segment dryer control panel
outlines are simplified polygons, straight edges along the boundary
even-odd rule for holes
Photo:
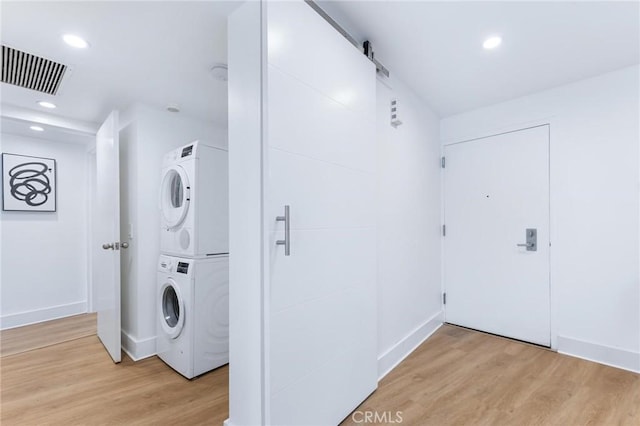
[[[168,167],[179,163],[183,161],[187,161],[193,158],[197,158],[200,156],[199,151],[199,146],[204,145],[211,148],[213,146],[202,141],[198,140],[194,140],[188,144],[178,148],[172,150],[166,153],[163,158],[163,167]]]
[[[193,269],[191,265],[192,262],[188,259],[180,258],[175,257],[166,255],[160,255],[158,262],[158,271],[168,274],[175,274],[177,273],[187,275],[191,273]]]
[[[183,148],[182,147],[181,158],[183,158],[192,155],[194,145],[192,144],[193,145],[189,145]]]
[[[178,262],[176,270],[177,273],[187,274],[188,272],[189,267],[189,263],[185,262]]]

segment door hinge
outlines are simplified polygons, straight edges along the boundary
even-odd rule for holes
[[[446,164],[446,160],[444,156],[442,156],[441,159],[441,168],[443,168],[444,169]]]
[[[443,304],[447,305],[446,304],[446,293],[447,292],[443,293]]]
[[[444,223],[442,226],[442,236],[446,236],[446,226]]]

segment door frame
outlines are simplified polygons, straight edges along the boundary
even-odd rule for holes
[[[557,290],[554,284],[554,254],[552,242],[556,239],[555,207],[554,180],[555,171],[554,158],[553,131],[558,128],[559,120],[554,115],[530,121],[517,123],[509,123],[502,126],[489,128],[472,132],[459,139],[441,141],[441,156],[445,158],[445,148],[450,145],[474,141],[491,137],[547,125],[549,129],[548,151],[549,157],[549,239],[550,243],[549,252],[549,275],[550,331],[550,349],[557,352],[558,348],[558,315],[559,307]],[[446,293],[446,277],[444,271],[444,267],[446,259],[445,244],[445,236],[441,236],[441,271],[441,282],[442,294]],[[441,168],[441,211],[442,223],[445,224],[446,215],[445,196],[445,168]],[[443,303],[444,322],[446,322],[446,304]]]
[[[88,220],[87,227],[87,245],[88,249],[87,258],[87,313],[93,313],[95,305],[93,298],[94,294],[93,269],[95,261],[94,252],[92,246],[97,243],[94,233],[96,202],[95,198],[96,184],[96,148],[95,143],[87,150],[86,156],[87,168],[89,176],[89,180],[87,184],[87,216]]]

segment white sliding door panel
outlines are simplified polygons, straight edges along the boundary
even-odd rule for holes
[[[283,1],[268,3],[268,63],[338,102],[368,117],[374,117],[376,112],[375,91],[370,91],[371,79],[362,79],[362,75],[374,69],[373,82],[375,84],[375,67],[361,55],[354,54],[354,47],[312,9],[301,1]]]
[[[276,425],[337,425],[377,387],[376,318],[376,203],[375,66],[303,1],[267,3],[268,42],[266,167],[265,188],[266,239],[269,246],[269,293],[268,342],[269,423]],[[284,215],[284,205],[290,206],[290,256],[286,256],[284,246],[275,243],[285,238],[285,224],[275,218]]]
[[[444,239],[445,255],[446,318],[448,322],[550,347],[549,230],[549,126],[541,126],[452,145],[445,147],[446,167],[444,171],[446,235]],[[537,233],[536,251],[530,251],[519,245],[526,243],[528,229],[535,229]]]
[[[370,383],[370,374],[362,368],[348,368],[349,365],[356,366],[362,361],[358,353],[346,348],[336,348],[333,357],[327,360],[310,374],[304,378],[304,382],[295,386],[290,386],[272,396],[271,405],[272,419],[287,419],[279,423],[273,420],[273,425],[287,425],[298,426],[311,425],[322,426],[339,424],[341,419],[355,409],[358,404],[354,399],[354,394],[368,395],[372,391]],[[324,389],[310,398],[308,394],[298,390],[303,385],[308,388]]]
[[[280,261],[289,263],[284,267],[274,269],[272,278],[276,284],[271,287],[271,309],[275,314],[287,308],[320,299],[325,296],[335,294],[353,287],[362,287],[363,283],[368,285],[376,280],[376,272],[374,268],[352,267],[356,265],[370,265],[376,263],[376,235],[366,228],[359,229],[326,229],[291,231],[292,255]],[[270,233],[270,244],[275,246],[275,241],[282,238],[282,230]],[[340,244],[334,244],[328,250],[325,245],[327,241],[340,241]],[[280,251],[274,250],[270,256],[281,256]],[[318,267],[317,259],[323,259],[322,267]],[[300,277],[304,277],[304,286],[299,283]]]
[[[282,213],[282,206],[286,204],[291,205],[291,229],[342,228],[374,227],[376,220],[376,212],[371,207],[375,201],[375,182],[371,174],[298,155],[271,148],[269,154],[270,177],[269,181],[270,217],[274,218]],[[272,220],[271,230],[281,226]]]
[[[353,120],[361,120],[361,114],[327,96],[322,92],[284,73],[272,65],[269,69],[270,102],[269,119],[270,146],[291,152],[296,152],[315,158],[367,172],[375,172],[376,162],[376,151],[370,140],[361,136],[371,130],[353,126]],[[305,110],[306,114],[297,114],[295,112]],[[325,122],[330,122],[332,126],[327,126]],[[293,92],[297,96],[289,96]],[[317,118],[323,116],[323,121]]]
[[[368,324],[353,322],[351,316],[352,307],[361,303],[363,291],[368,283],[359,283],[340,290],[327,297],[296,305],[290,309],[282,310],[272,316],[272,345],[289,348],[274,360],[271,367],[282,373],[274,376],[271,384],[273,395],[277,394],[287,387],[294,385],[297,380],[310,374],[330,361],[336,361],[336,368],[341,369],[347,366],[336,358],[337,353],[348,350],[353,341],[358,341],[360,333],[365,332]],[[342,330],[346,323],[348,325],[346,333]],[[290,345],[292,338],[297,344]],[[322,321],[316,320],[323,317]]]

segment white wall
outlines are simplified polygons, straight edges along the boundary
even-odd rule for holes
[[[86,312],[87,308],[87,218],[88,212],[86,183],[88,179],[86,145],[82,144],[56,142],[48,140],[2,133],[2,152],[57,159],[57,211],[49,213],[37,212],[2,212],[1,307],[2,329],[9,328]]]
[[[261,54],[266,47],[266,26],[261,25],[264,2],[245,2],[228,18],[229,108],[229,160],[230,256],[229,260],[230,276],[229,311],[230,316],[229,345],[230,362],[229,367],[229,418],[224,425],[261,425],[265,414],[265,366],[262,335],[264,327],[263,319],[266,315],[263,308],[263,257],[262,168],[262,123],[263,117],[262,78],[266,70],[266,55]]]
[[[439,119],[413,91],[392,75],[391,79],[378,80],[377,88],[378,201],[378,336],[379,376],[385,374],[442,324],[441,285],[441,266],[440,205],[441,201]],[[396,128],[390,126],[390,103],[393,98],[398,98],[400,118],[404,123]]]
[[[122,114],[120,138],[121,150],[121,241],[130,241],[130,249],[122,251],[122,313],[123,347],[134,360],[155,354],[156,319],[156,279],[160,232],[159,188],[161,181],[162,158],[166,152],[197,139],[206,140],[213,145],[227,149],[227,133],[225,128],[188,117],[180,113],[173,113],[139,104],[135,104]]]
[[[445,144],[522,127],[539,122],[551,122],[551,254],[552,318],[558,333],[557,344],[559,351],[640,372],[640,317],[639,230],[639,116],[639,66],[634,66],[518,99],[443,119],[441,123],[441,138]]]

